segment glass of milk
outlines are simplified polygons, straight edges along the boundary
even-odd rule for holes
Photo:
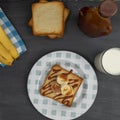
[[[102,72],[107,74],[114,75],[120,75],[120,48],[114,47],[116,48],[111,48],[100,53],[95,57],[95,59],[94,63],[97,69]]]

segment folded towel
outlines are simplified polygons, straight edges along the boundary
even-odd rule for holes
[[[5,14],[1,8],[0,9],[0,27],[1,25],[3,29],[8,37],[16,48],[20,56],[22,54],[27,50],[25,45],[23,41],[19,35],[14,27]],[[0,63],[1,66],[5,66],[5,65]]]

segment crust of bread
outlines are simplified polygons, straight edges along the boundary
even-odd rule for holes
[[[31,18],[28,23],[28,26],[32,27],[33,23],[32,18]]]
[[[39,0],[39,2],[48,2],[48,0]]]
[[[40,89],[40,94],[44,96],[48,97],[55,100],[60,103],[64,104],[64,105],[69,107],[72,106],[73,101],[76,94],[83,80],[82,78],[78,76],[73,73],[70,73],[68,78],[69,82],[67,83],[73,87],[73,94],[69,99],[68,97],[67,99],[69,102],[67,104],[62,102],[62,100],[67,98],[64,98],[67,97],[61,94],[59,97],[63,97],[63,99],[57,99],[56,100],[55,96],[61,93],[56,93],[52,91],[51,86],[50,86],[52,82],[55,82],[51,80],[56,80],[57,82],[57,77],[53,79],[49,80],[51,79],[48,79],[49,76],[54,73],[53,70],[53,69],[60,70],[62,70],[57,73],[54,74],[57,76],[62,73],[66,73],[70,72],[66,70],[65,69],[58,65],[54,65],[51,69],[42,86]],[[50,94],[46,94],[46,95],[42,93],[46,92],[44,91],[51,92]],[[47,87],[45,91],[45,87],[47,84],[51,87],[49,88]],[[70,79],[76,80],[77,81],[72,81],[72,83],[70,83]],[[72,86],[76,84],[77,85],[75,88]],[[69,94],[68,96],[70,96]]]
[[[64,33],[64,23],[63,16],[64,8],[64,4],[61,2],[55,2],[57,1],[53,2],[39,3],[35,3],[32,5],[32,9],[33,23],[33,34],[37,36],[45,34],[44,35],[52,34],[51,35],[57,34],[55,35],[60,35]],[[55,20],[55,22],[54,22],[51,20],[46,21],[48,20],[46,19],[50,19],[48,18],[52,19],[52,17],[58,18],[53,20]],[[57,13],[51,13],[53,14],[49,15],[49,12],[53,11],[52,12],[56,11],[55,12]],[[43,16],[43,10],[46,14],[46,17],[45,14]],[[59,15],[59,16],[57,15],[58,13]],[[38,16],[40,17],[35,17]],[[39,20],[39,25],[38,23]],[[56,23],[58,22],[59,24]],[[46,27],[43,27],[44,26]]]

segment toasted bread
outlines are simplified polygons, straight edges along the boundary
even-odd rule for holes
[[[64,33],[64,21],[63,16],[64,10],[64,6],[63,2],[59,2],[55,1],[53,2],[39,3],[35,3],[32,5],[32,9],[33,23],[33,34],[37,36],[42,35],[52,35],[57,34],[55,35],[60,35]]]
[[[64,29],[65,27],[66,21],[69,15],[70,11],[68,8],[65,8],[64,11]],[[55,39],[57,36],[57,38],[61,38],[63,35],[64,34],[60,35],[49,35],[47,36],[51,39]]]
[[[65,28],[65,24],[70,12],[68,8],[65,8],[64,11],[64,26]],[[47,36],[51,39],[55,39],[56,37],[60,38],[64,35],[49,35]],[[28,25],[32,27],[33,25],[33,24],[32,21],[33,23],[32,19],[33,18],[31,18],[28,23]]]
[[[39,0],[39,2],[48,2],[48,0]]]
[[[40,89],[40,94],[47,97],[51,98],[65,105],[70,107],[71,106],[72,106],[73,101],[76,94],[83,80],[82,78],[78,76],[73,73],[72,74],[72,70],[70,71],[65,70],[65,69],[58,65],[54,65],[46,78],[41,88]]]
[[[32,18],[31,18],[28,23],[28,25],[32,27],[33,26],[33,22]],[[39,0],[40,4],[41,3],[49,2],[47,0]]]

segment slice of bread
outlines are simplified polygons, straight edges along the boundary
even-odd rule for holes
[[[67,8],[65,8],[64,11],[64,28],[65,30],[65,25],[70,12],[71,11]],[[62,38],[63,34],[61,35],[49,35],[47,36],[51,39],[59,38]]]
[[[63,16],[64,10],[64,6],[63,2],[59,2],[55,1],[53,2],[39,3],[35,3],[32,5],[32,9],[33,23],[33,34],[37,36],[42,35],[47,35],[51,34],[52,35],[57,34],[55,35],[60,35],[64,33],[64,21]]]
[[[28,23],[28,24],[31,28],[33,26],[33,22],[32,18],[31,18]],[[39,0],[40,4],[41,3],[49,2],[47,0]]]
[[[65,105],[70,107],[71,106],[72,106],[73,101],[76,94],[83,80],[82,78],[78,76],[73,73],[72,74],[72,70],[68,71],[69,70],[66,70],[60,66],[58,65],[54,65],[51,69],[46,78],[41,88],[40,89],[40,94],[47,97],[51,98]]]
[[[65,24],[70,12],[71,11],[67,8],[65,8],[64,11],[64,26],[65,28]],[[49,35],[47,36],[51,39],[54,39],[58,37],[59,38],[60,38],[64,35]],[[28,23],[28,25],[32,27],[33,25],[33,23],[32,18],[31,18]]]

